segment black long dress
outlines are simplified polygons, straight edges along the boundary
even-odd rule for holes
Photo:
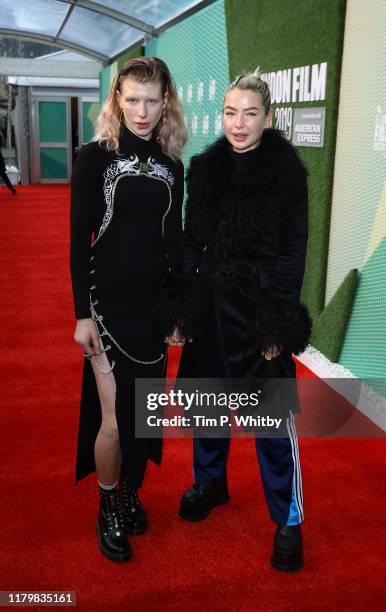
[[[146,141],[122,126],[119,141],[119,153],[108,151],[96,142],[89,143],[82,148],[75,164],[72,181],[71,220],[71,269],[76,319],[94,318],[116,382],[116,413],[124,471],[133,487],[139,487],[142,483],[148,457],[159,463],[161,459],[161,440],[134,439],[134,378],[156,378],[164,376],[166,365],[166,345],[164,340],[167,329],[157,314],[164,281],[172,272],[176,263],[182,226],[181,213],[183,197],[183,165],[166,156],[155,140]],[[76,474],[77,481],[95,470],[94,451],[95,440],[101,424],[101,409],[94,376],[90,362],[85,359],[79,428]]]

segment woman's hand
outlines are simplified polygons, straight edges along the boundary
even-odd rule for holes
[[[175,327],[173,333],[165,338],[165,341],[168,345],[173,346],[178,346],[176,347],[184,346],[185,342],[185,339],[181,334],[178,328],[179,327]]]
[[[82,347],[84,354],[89,356],[101,354],[101,348],[97,326],[92,318],[86,318],[84,319],[78,319],[74,335],[74,340]]]
[[[276,357],[280,355],[282,350],[275,346],[272,346],[268,351],[262,352],[262,357],[263,355],[266,360],[271,360],[271,359]]]

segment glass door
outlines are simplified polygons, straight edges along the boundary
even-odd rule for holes
[[[38,150],[34,149],[35,182],[48,183],[69,183],[71,168],[71,147],[69,98],[34,98],[34,120],[35,143],[38,143]]]

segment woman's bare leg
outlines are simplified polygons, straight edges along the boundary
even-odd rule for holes
[[[121,454],[118,431],[115,413],[116,384],[113,372],[110,369],[110,365],[105,353],[92,357],[91,361],[96,381],[101,406],[102,416],[102,424],[96,439],[95,446],[95,459],[97,476],[100,483],[104,485],[112,485],[119,480],[121,465]]]
[[[105,353],[90,358],[96,380],[102,412],[102,423],[96,439],[95,448],[95,459],[97,476],[99,481],[99,511],[96,526],[99,545],[102,552],[108,559],[116,561],[128,561],[132,556],[132,551],[128,538],[121,506],[117,483],[119,476],[121,461],[121,456],[115,412],[116,385],[114,376]]]

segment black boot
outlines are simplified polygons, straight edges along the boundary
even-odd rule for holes
[[[100,504],[98,517],[96,525],[96,529],[101,552],[109,559],[115,561],[128,561],[132,556],[132,551],[124,524],[118,491],[117,489],[112,489],[111,491],[107,491],[100,489]]]
[[[196,521],[205,520],[213,508],[227,503],[230,499],[226,480],[217,480],[209,487],[205,487],[195,484],[184,493],[181,499],[179,514],[181,518],[191,521]]]
[[[130,535],[137,535],[145,533],[148,528],[148,520],[146,512],[140,501],[137,489],[129,487],[127,479],[123,478],[120,486],[122,501],[124,521],[127,530]]]
[[[292,526],[278,526],[275,535],[273,553],[271,559],[271,565],[276,569],[287,572],[300,570],[304,563],[301,528],[299,524]]]

